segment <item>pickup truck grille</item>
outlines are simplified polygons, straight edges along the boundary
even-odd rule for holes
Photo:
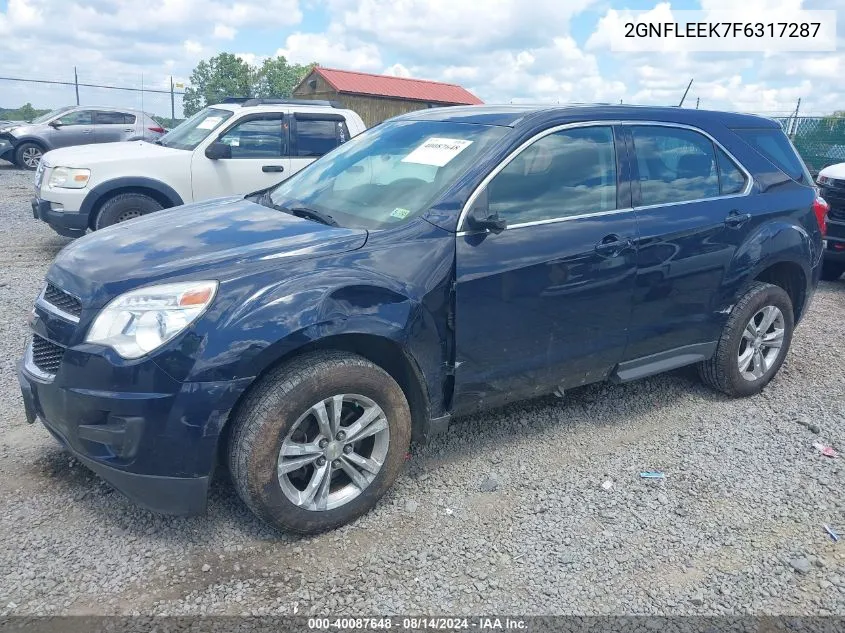
[[[830,204],[829,218],[836,220],[845,220],[845,180],[832,180],[820,187],[822,197]],[[835,184],[836,183],[841,183],[841,185]]]
[[[59,368],[64,352],[64,348],[52,342],[37,335],[33,335],[32,346],[32,362],[39,370],[47,374],[55,375]]]
[[[79,318],[82,311],[82,305],[80,300],[48,282],[45,288],[43,295],[44,301],[54,306],[60,310],[75,317]]]

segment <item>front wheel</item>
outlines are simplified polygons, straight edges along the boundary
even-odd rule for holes
[[[107,200],[102,206],[97,214],[94,227],[97,230],[146,215],[162,209],[162,205],[155,199],[142,193],[129,192],[117,195]]]
[[[33,170],[37,169],[39,163],[44,153],[42,147],[35,143],[29,142],[23,142],[15,149],[15,162],[21,167],[28,170]]]
[[[256,385],[235,414],[229,452],[230,472],[240,497],[259,518],[276,527],[304,534],[312,534],[336,528],[360,516],[372,508],[393,483],[400,471],[410,442],[411,416],[405,395],[393,378],[378,366],[357,355],[332,350],[307,354],[271,372]]]
[[[768,283],[754,282],[747,292],[734,307],[725,325],[713,357],[699,364],[699,373],[705,383],[733,397],[744,397],[759,393],[771,380],[781,367],[790,346],[794,327],[793,307],[789,296],[782,288]]]

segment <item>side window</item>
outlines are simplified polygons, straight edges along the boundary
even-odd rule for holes
[[[632,130],[640,182],[641,202],[643,206],[703,199],[720,195],[713,143],[703,135],[688,129],[654,126],[633,126]]]
[[[716,148],[716,155],[717,163],[719,174],[721,195],[741,193],[745,188],[747,183],[747,179],[745,175],[727,155],[722,149]]]
[[[125,114],[120,112],[102,111],[98,111],[94,113],[94,124],[108,124],[115,125],[119,124],[121,125],[125,124]]]
[[[345,121],[332,119],[305,118],[297,118],[296,125],[295,156],[302,157],[317,157],[322,156],[349,139],[349,133]]]
[[[125,124],[134,125],[136,121],[136,115],[132,114],[124,113],[123,116],[123,123]]]
[[[279,158],[285,154],[285,143],[280,115],[270,115],[260,118],[252,118],[236,124],[219,138],[219,141],[232,146],[232,159],[267,158]]]
[[[93,120],[92,111],[75,111],[62,116],[56,121],[62,125],[91,125]]]
[[[522,223],[617,209],[617,183],[616,162],[612,127],[586,127],[559,131],[539,139],[514,158],[506,167],[491,180],[488,187],[488,202],[490,210],[512,225]]]
[[[802,160],[793,146],[782,130],[778,129],[737,129],[733,131],[742,138],[757,151],[790,177],[797,181],[812,185],[813,181]]]

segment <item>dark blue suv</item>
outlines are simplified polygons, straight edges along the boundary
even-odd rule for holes
[[[819,279],[826,208],[800,159],[775,122],[751,116],[681,109],[610,107],[456,107],[415,112],[387,121],[346,143],[273,190],[173,209],[100,231],[70,244],[56,257],[31,316],[32,333],[19,374],[29,422],[37,418],[83,462],[135,501],[157,511],[184,514],[204,511],[209,480],[218,464],[227,465],[240,496],[259,517],[278,527],[308,534],[338,526],[369,510],[398,476],[410,442],[444,431],[455,416],[597,381],[626,381],[697,363],[704,382],[734,397],[756,394],[774,377],[787,354],[795,325],[805,313]]]

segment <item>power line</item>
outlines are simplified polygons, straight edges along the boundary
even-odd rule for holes
[[[113,86],[94,84],[59,81],[28,79],[12,77],[4,77],[0,76],[0,80],[21,82],[70,86],[77,86],[137,92],[146,92],[166,94],[171,94],[171,90],[164,90],[145,88],[137,88]],[[172,94],[184,96],[185,92],[173,92]]]

